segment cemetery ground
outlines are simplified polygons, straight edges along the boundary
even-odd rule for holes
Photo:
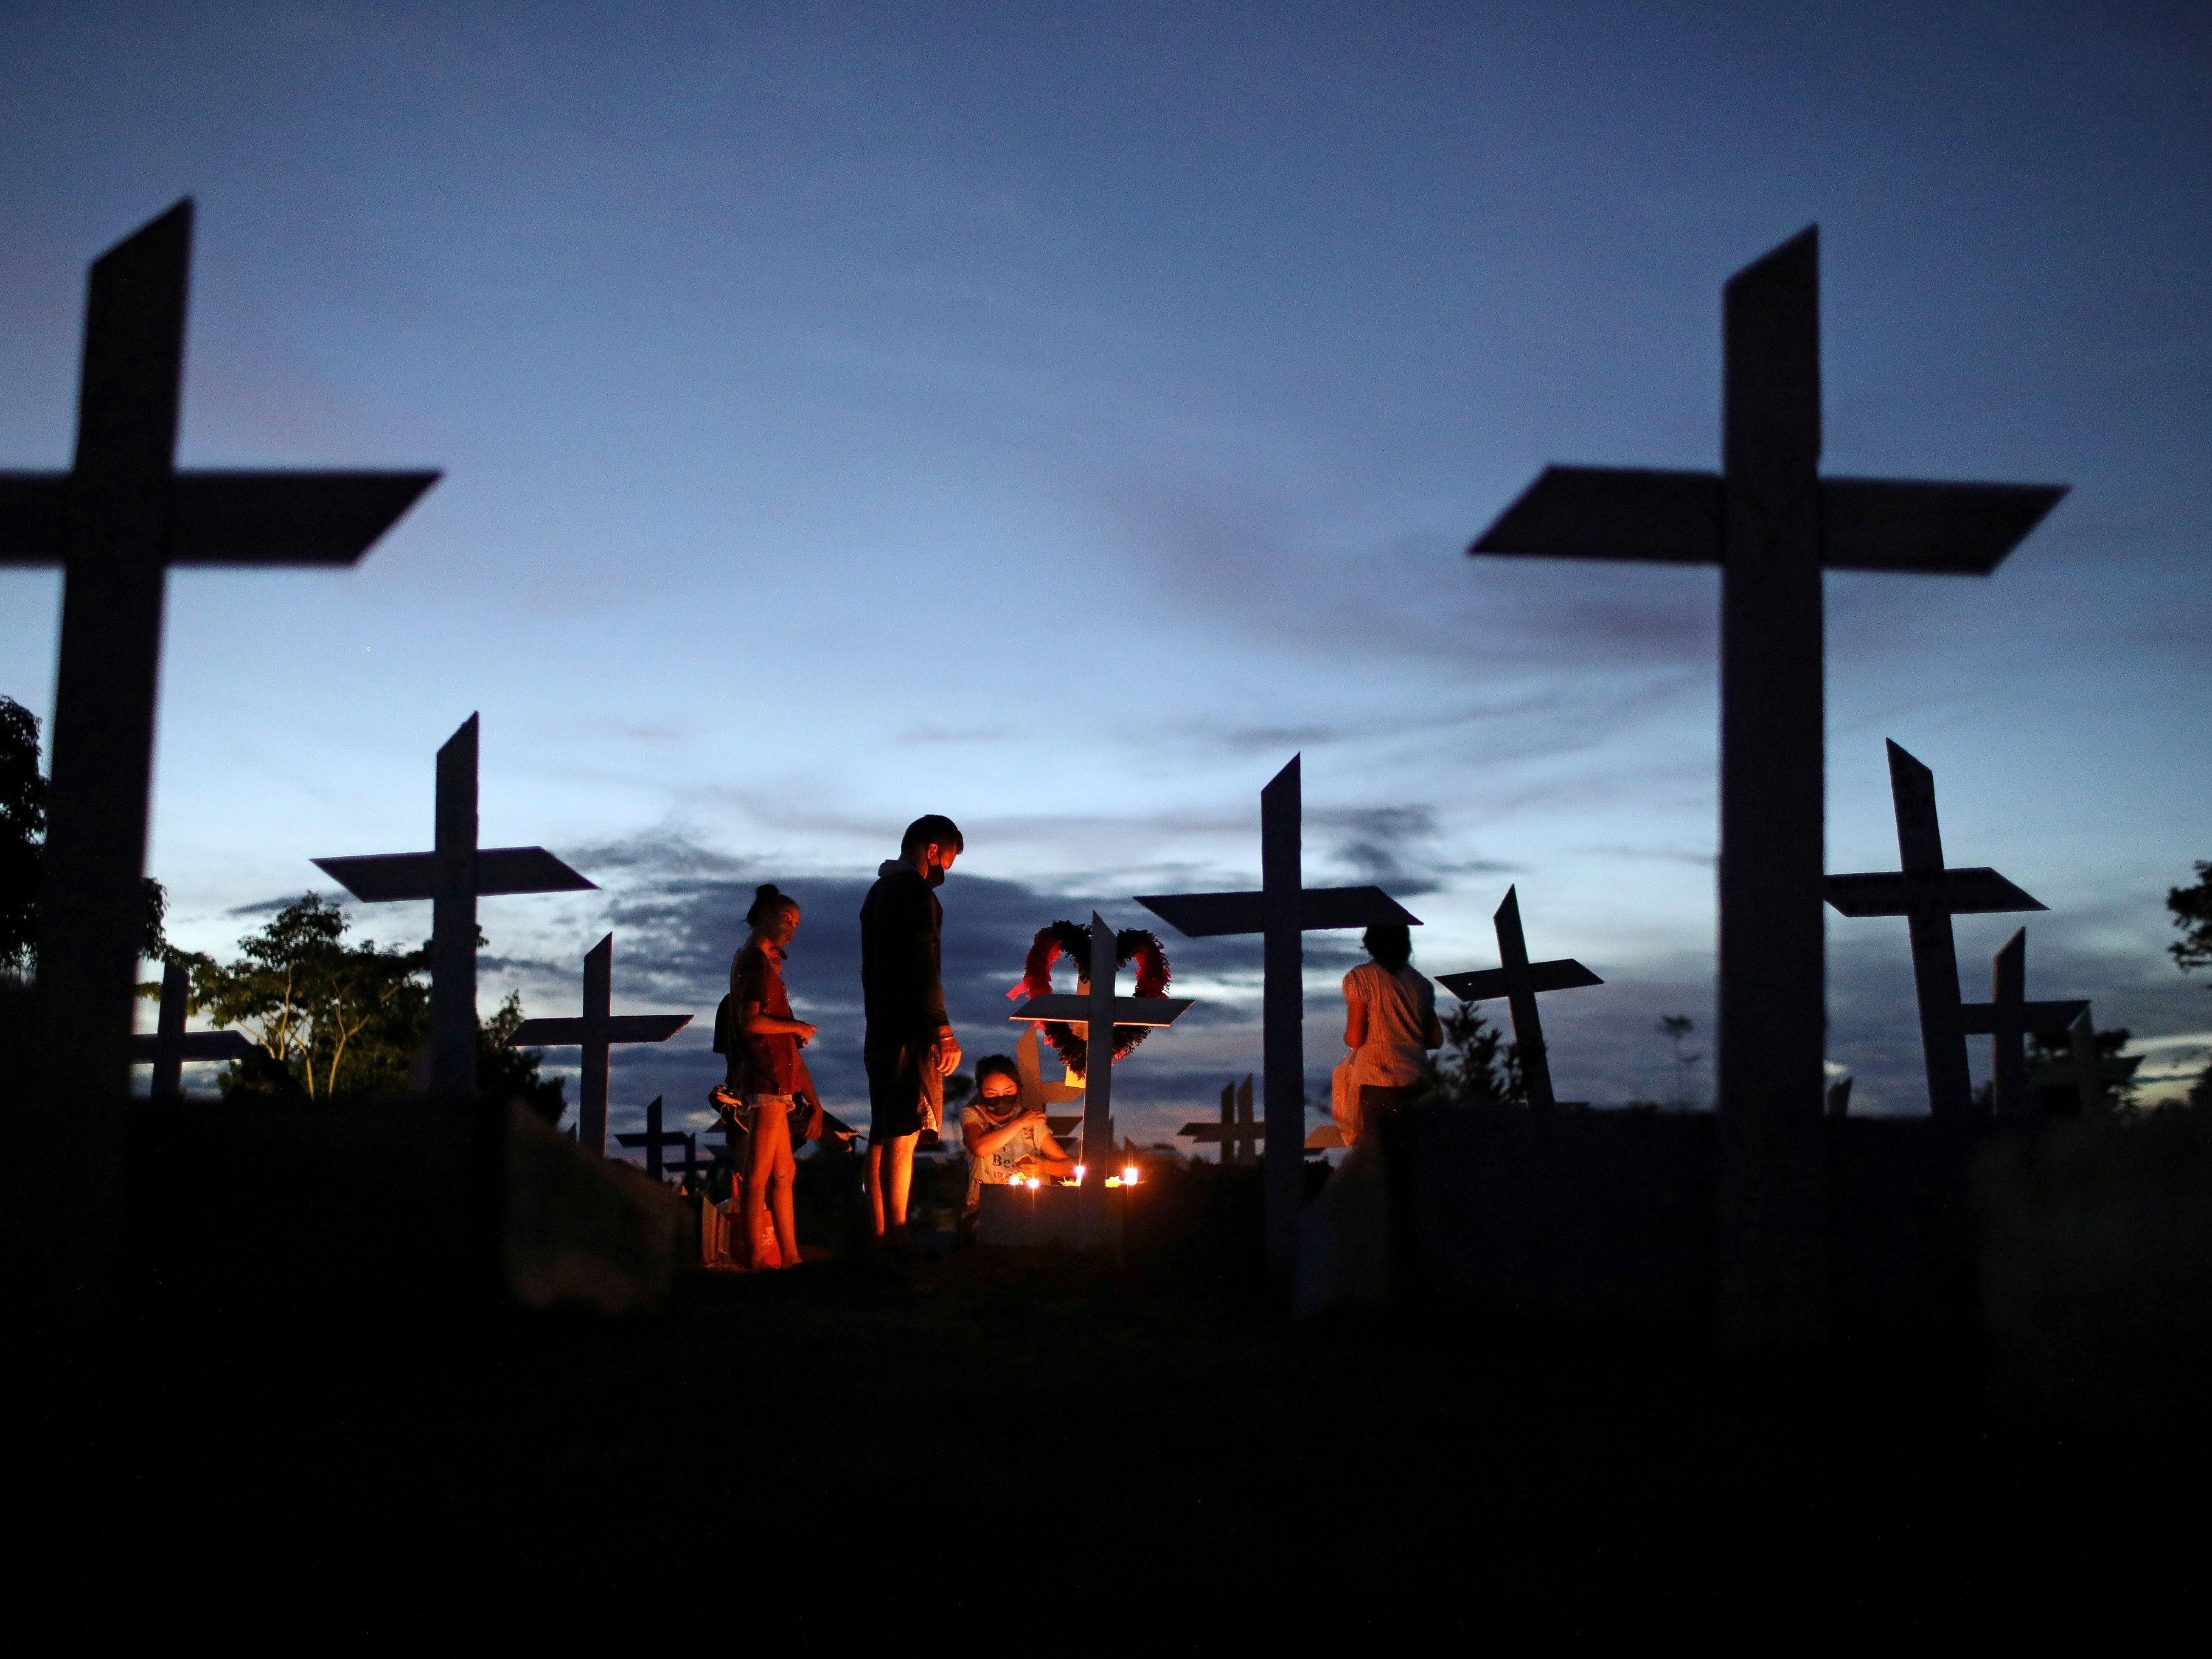
[[[2174,1435],[2148,1447],[2008,1421],[1991,1408],[1986,1357],[1965,1346],[1840,1343],[1791,1363],[1721,1358],[1709,1335],[1542,1322],[1492,1308],[1289,1322],[1268,1297],[1260,1247],[1261,1170],[1191,1164],[1147,1188],[1121,1263],[1105,1252],[960,1250],[907,1257],[856,1249],[780,1274],[684,1273],[659,1311],[619,1317],[489,1311],[393,1253],[355,1270],[240,1273],[209,1212],[252,1208],[283,1169],[236,1138],[200,1158],[143,1113],[134,1145],[167,1173],[135,1187],[128,1312],[103,1336],[17,1332],[7,1489],[34,1525],[17,1555],[18,1583],[115,1583],[94,1617],[185,1631],[289,1626],[309,1608],[319,1636],[547,1621],[801,1641],[895,1628],[900,1646],[1192,1648],[1205,1641],[1314,1641],[1333,1628],[1468,1644],[1499,1637],[1821,1638],[2038,1626],[2083,1609],[2108,1636],[2185,1586],[2195,1542],[2193,1444]],[[279,1204],[303,1265],[344,1260],[317,1231],[357,1225],[357,1198],[334,1180]],[[397,1165],[367,1171],[398,1237],[430,1226]],[[834,1238],[838,1198],[817,1182],[805,1231]]]

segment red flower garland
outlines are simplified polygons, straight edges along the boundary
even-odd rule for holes
[[[1051,969],[1063,953],[1077,963],[1087,978],[1090,945],[1089,930],[1063,920],[1037,932],[1026,958],[1023,980],[1007,994],[1011,1000],[1052,994]],[[1115,937],[1116,968],[1137,963],[1135,994],[1140,998],[1163,996],[1172,976],[1159,939],[1148,930],[1133,928],[1121,931]],[[1088,1042],[1066,1023],[1039,1021],[1044,1035],[1060,1057],[1073,1071],[1087,1075]],[[1127,1056],[1150,1033],[1151,1026],[1115,1026],[1112,1056],[1117,1060]]]

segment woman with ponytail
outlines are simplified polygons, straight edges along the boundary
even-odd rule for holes
[[[793,1018],[781,971],[787,949],[800,922],[799,905],[771,883],[761,885],[745,918],[751,931],[733,957],[731,971],[731,1033],[726,1091],[738,1097],[734,1115],[746,1133],[749,1152],[744,1185],[743,1225],[750,1267],[766,1267],[762,1245],[764,1217],[771,1212],[781,1266],[795,1265],[799,1259],[792,1201],[794,1135],[803,1139],[813,1102],[799,1048],[815,1034],[816,1026]]]

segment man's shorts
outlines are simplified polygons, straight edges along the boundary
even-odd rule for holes
[[[864,1046],[864,1062],[869,1083],[871,1103],[870,1143],[872,1146],[928,1128],[942,1127],[943,1076],[928,1060],[933,1043],[871,1044]]]

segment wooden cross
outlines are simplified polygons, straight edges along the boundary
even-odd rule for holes
[[[585,957],[581,1017],[526,1019],[511,1039],[512,1047],[580,1047],[581,1050],[578,1143],[595,1154],[605,1154],[611,1044],[664,1042],[690,1022],[690,1014],[613,1016],[611,1012],[612,935],[602,939]]]
[[[1257,1158],[1257,1146],[1264,1141],[1264,1125],[1253,1118],[1253,1077],[1249,1074],[1241,1085],[1234,1082],[1224,1085],[1220,1100],[1220,1119],[1218,1125],[1196,1122],[1187,1124],[1178,1132],[1179,1137],[1192,1139],[1202,1144],[1219,1143],[1221,1164],[1237,1167]]]
[[[1042,1076],[1042,1051],[1037,1036],[1038,1026],[1033,1023],[1027,1026],[1017,1043],[1015,1054],[1017,1089],[1024,1110],[1040,1109],[1050,1104],[1063,1104],[1083,1097],[1083,1087],[1070,1082],[1046,1083]],[[1054,1134],[1063,1133],[1062,1125],[1072,1128],[1080,1119],[1047,1119]],[[1064,1068],[1069,1079],[1074,1076],[1072,1068]]]
[[[1566,958],[1531,964],[1528,958],[1514,886],[1510,887],[1493,918],[1502,967],[1437,976],[1437,981],[1462,1001],[1472,1002],[1508,997],[1525,1091],[1531,1108],[1550,1109],[1556,1105],[1536,1000],[1540,993],[1600,985],[1604,981],[1577,961]]]
[[[1763,1346],[1820,1339],[1827,1329],[1820,1134],[1825,1025],[1822,916],[1824,754],[1822,571],[1832,568],[1914,574],[1988,574],[2066,493],[2058,487],[1822,477],[1817,227],[1811,227],[1735,275],[1723,288],[1723,465],[1720,473],[1551,466],[1471,545],[1470,553],[1719,564],[1722,587],[1718,1029],[1720,1332],[1728,1346]]]
[[[166,575],[170,566],[349,566],[356,562],[438,477],[436,471],[179,471],[175,467],[193,210],[187,198],[105,253],[91,265],[87,291],[75,454],[70,471],[0,472],[0,565],[62,567],[64,584],[40,921],[37,988],[46,1086],[79,1136],[101,1141],[88,1161],[107,1183],[91,1193],[74,1185],[51,1239],[64,1266],[33,1280],[94,1312],[106,1307],[113,1213],[122,1201],[122,1103],[128,1093]],[[8,1140],[19,1142],[21,1117],[48,1112],[32,1091],[21,1092]],[[89,1243],[82,1250],[68,1237],[76,1227]]]
[[[1048,994],[1029,999],[1010,1018],[1017,1021],[1046,1021],[1080,1025],[1088,1044],[1085,1068],[1081,1159],[1091,1175],[1082,1188],[1086,1241],[1103,1242],[1105,1236],[1104,1179],[1116,1151],[1110,1117],[1115,1026],[1169,1027],[1194,1004],[1192,999],[1122,997],[1115,994],[1116,948],[1115,930],[1095,911],[1091,921],[1088,988],[1083,994]]]
[[[1968,1034],[1987,1034],[1992,1038],[1992,1097],[1996,1116],[2005,1119],[2032,1119],[2040,1115],[2040,1101],[2028,1090],[2024,1045],[2029,1033],[2064,1030],[2091,1006],[2087,1000],[2026,1000],[2025,994],[2025,927],[2021,927],[1995,956],[1991,1002],[1961,1006],[1961,1027]]]
[[[686,1147],[686,1170],[696,1167],[695,1137],[683,1131],[663,1131],[663,1098],[657,1095],[645,1108],[646,1130],[641,1133],[622,1133],[616,1136],[617,1143],[628,1149],[643,1148],[646,1154],[646,1172],[655,1182],[663,1180],[662,1148],[679,1145]]]
[[[2069,1051],[2063,1060],[2038,1068],[2027,1079],[2027,1085],[2044,1110],[2050,1107],[2044,1091],[2072,1091],[2076,1099],[2076,1115],[2086,1119],[2100,1115],[2107,1106],[2109,1089],[2128,1083],[2142,1064],[2141,1056],[2106,1055],[2100,1051],[2090,1010],[2086,1006],[2069,1028]]]
[[[478,896],[597,890],[595,885],[544,848],[478,848],[478,716],[472,713],[437,754],[433,852],[314,859],[313,862],[364,903],[428,899],[433,902],[430,1083],[433,1093],[455,1099],[472,1098],[476,1091],[477,900]]]
[[[1301,757],[1296,755],[1261,791],[1261,891],[1141,896],[1136,900],[1188,938],[1251,933],[1263,934],[1263,1052],[1267,1256],[1279,1272],[1286,1271],[1295,1260],[1297,1215],[1303,1202],[1304,1174],[1302,931],[1420,923],[1378,886],[1308,889],[1303,886]]]
[[[185,1061],[239,1061],[255,1052],[256,1045],[238,1031],[224,1030],[188,1033],[185,1030],[191,978],[187,969],[178,962],[165,963],[156,1034],[136,1036],[131,1039],[131,1063],[152,1065],[151,1098],[172,1102],[183,1098],[181,1066]]]
[[[1901,869],[1896,873],[1829,875],[1823,884],[1827,903],[1846,917],[1905,915],[1908,921],[1931,1113],[1944,1117],[1963,1116],[1972,1110],[1972,1088],[1951,917],[1956,915],[2040,911],[2046,908],[1990,868],[1944,866],[1932,771],[1892,740],[1887,744]]]

